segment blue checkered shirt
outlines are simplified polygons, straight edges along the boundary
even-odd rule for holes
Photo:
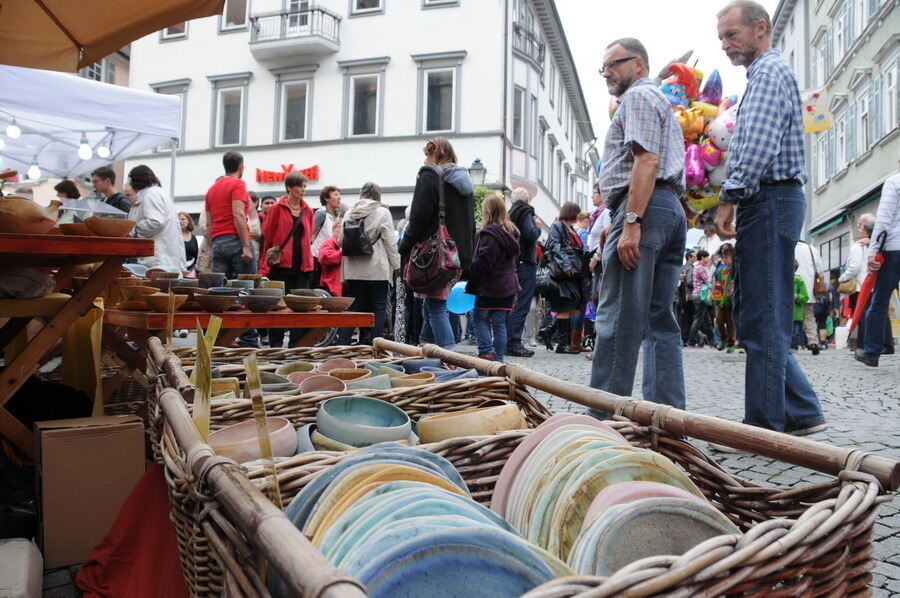
[[[754,195],[759,189],[760,183],[771,183],[793,179],[803,184],[806,180],[801,102],[795,76],[777,50],[770,49],[758,56],[747,70],[748,83],[740,105],[734,133],[727,151],[726,179],[722,185],[724,192],[719,200],[729,203]]]
[[[684,150],[683,135],[669,104],[658,87],[653,85],[650,79],[645,77],[635,81],[621,97],[620,105],[611,122],[605,141],[600,179],[601,194],[609,209],[615,210],[627,194],[632,170],[635,162],[633,148],[635,144],[659,157],[659,164],[656,178],[671,184],[679,196],[684,191]]]

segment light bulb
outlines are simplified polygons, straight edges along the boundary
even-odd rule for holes
[[[91,149],[85,134],[83,132],[82,134],[77,154],[79,158],[83,160],[87,160],[91,158],[93,153]]]
[[[32,162],[32,163],[27,172],[28,177],[32,180],[38,180],[41,176],[41,170],[36,162]]]
[[[6,135],[12,139],[16,139],[20,137],[21,133],[21,130],[16,123],[15,117],[11,124],[7,126],[6,131]]]
[[[96,150],[98,157],[106,159],[111,155],[110,148],[106,145],[100,145]]]

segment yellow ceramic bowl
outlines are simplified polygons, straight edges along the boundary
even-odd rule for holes
[[[426,416],[419,420],[418,427],[418,433],[422,443],[430,443],[452,438],[485,435],[492,435],[502,431],[527,428],[522,414],[517,405],[509,402],[501,405],[471,409],[457,412]]]

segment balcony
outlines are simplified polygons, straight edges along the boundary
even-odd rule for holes
[[[513,23],[513,34],[512,47],[516,51],[532,61],[539,69],[543,69],[545,50],[545,46],[536,33],[524,27],[518,23]]]
[[[282,11],[256,14],[250,17],[250,50],[257,61],[273,60],[301,55],[318,55],[338,52],[340,45],[340,27],[341,17],[323,8],[312,7],[307,9],[296,11]]]

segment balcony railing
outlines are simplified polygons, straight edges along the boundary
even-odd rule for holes
[[[527,29],[518,23],[513,23],[513,49],[529,58],[540,67],[543,68],[544,57],[545,53],[545,46],[536,33]]]
[[[591,170],[591,164],[587,161],[581,158],[578,158],[575,160],[576,172],[580,176],[586,179],[589,175]]]
[[[323,8],[312,7],[303,10],[270,12],[252,15],[250,19],[250,38],[251,50],[258,59],[278,58],[299,53],[330,53],[339,50],[341,17]]]

